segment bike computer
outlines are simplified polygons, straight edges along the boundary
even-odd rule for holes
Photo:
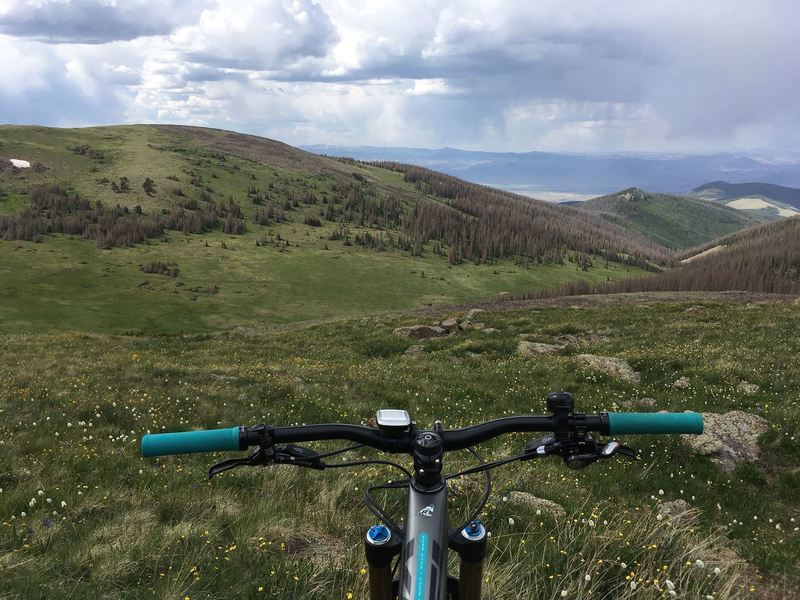
[[[399,433],[408,430],[411,424],[411,420],[407,411],[398,409],[382,409],[377,411],[376,418],[379,429],[387,433]]]

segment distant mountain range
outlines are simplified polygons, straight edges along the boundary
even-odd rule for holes
[[[314,153],[368,160],[393,161],[418,165],[444,172],[472,182],[490,185],[536,197],[552,200],[573,199],[575,195],[601,195],[632,187],[667,193],[683,194],[706,182],[720,180],[733,183],[765,181],[782,186],[800,186],[800,158],[792,157],[777,159],[762,154],[726,153],[703,155],[642,153],[590,154],[548,153],[544,152],[508,153],[469,151],[450,148],[433,149],[360,146],[356,147],[317,145],[302,147]]]

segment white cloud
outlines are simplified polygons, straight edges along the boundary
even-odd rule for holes
[[[328,0],[209,0],[204,2],[155,0],[39,0],[35,2],[0,1],[0,48],[1,120],[76,123],[110,120],[180,122],[220,126],[282,138],[292,143],[443,145],[493,149],[610,150],[622,149],[707,150],[737,146],[791,147],[800,142],[800,83],[793,60],[800,52],[796,31],[800,25],[800,4],[777,0],[737,6],[719,0],[660,3],[539,0],[535,3],[517,0],[410,0],[403,2]]]

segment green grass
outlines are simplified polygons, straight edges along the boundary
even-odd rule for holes
[[[364,486],[396,475],[379,467],[319,473],[278,468],[227,474],[208,485],[205,469],[221,455],[140,460],[137,441],[146,432],[267,422],[277,425],[330,421],[364,422],[380,407],[406,408],[423,427],[440,418],[448,428],[515,413],[544,413],[544,394],[553,389],[573,390],[583,411],[619,410],[624,402],[646,396],[658,399],[655,410],[746,411],[764,415],[772,429],[763,439],[764,459],[726,476],[705,458],[692,455],[677,437],[630,436],[625,441],[641,450],[641,461],[604,463],[580,472],[569,471],[556,461],[528,462],[496,471],[495,492],[483,517],[492,533],[487,585],[490,598],[571,597],[666,598],[665,578],[675,582],[681,598],[795,597],[800,554],[797,472],[800,467],[800,374],[797,306],[742,304],[706,302],[700,314],[685,314],[688,303],[536,308],[484,314],[480,319],[499,333],[472,331],[425,343],[428,353],[419,359],[402,356],[412,341],[392,336],[393,327],[437,318],[383,316],[283,328],[282,332],[143,336],[60,332],[2,334],[3,360],[0,364],[0,587],[1,597],[212,598],[363,598],[366,576],[360,538],[373,518],[359,503]],[[550,342],[559,333],[583,334],[602,329],[607,337],[589,352],[626,357],[643,377],[636,387],[576,367],[573,348],[551,357],[521,358],[514,353],[519,334]],[[509,490],[526,490],[564,505],[570,520],[562,523],[501,500]],[[684,498],[700,512],[696,524],[680,526],[656,520],[658,501]],[[488,458],[518,451],[529,437],[513,436],[482,447]],[[453,498],[453,520],[464,515],[479,486],[464,486]],[[762,571],[744,580],[730,548]],[[742,396],[735,390],[741,379],[760,385],[758,396]],[[682,375],[692,379],[691,390],[675,390],[670,384]],[[448,470],[467,463],[466,456],[448,457]],[[635,594],[628,588],[630,572],[640,587]],[[400,498],[391,497],[391,511],[400,513]],[[783,596],[767,594],[783,585]]]
[[[325,229],[287,224],[278,229],[291,244],[286,252],[254,244],[260,234],[255,232],[235,237],[215,233],[199,236],[169,235],[166,240],[131,247],[100,251],[92,242],[64,237],[48,238],[44,243],[0,242],[0,276],[6,284],[0,288],[0,331],[46,331],[54,329],[131,332],[200,332],[244,326],[272,325],[409,308],[431,303],[454,303],[495,298],[500,291],[517,292],[577,279],[599,282],[643,274],[640,270],[611,263],[607,269],[601,264],[584,273],[571,264],[519,267],[510,262],[489,266],[466,264],[450,267],[446,260],[428,253],[418,259],[399,252],[376,252],[327,241]],[[139,266],[153,260],[175,260],[181,272],[177,278],[143,272]],[[193,291],[216,287],[216,294]]]

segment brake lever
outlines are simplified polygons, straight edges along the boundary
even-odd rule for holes
[[[591,440],[593,446],[596,447],[586,452],[577,452],[569,454],[563,457],[567,467],[574,470],[580,470],[599,460],[609,459],[618,454],[634,460],[637,458],[636,452],[631,448],[623,445],[616,441],[612,441],[601,445],[599,441]]]
[[[253,451],[248,457],[244,458],[229,459],[216,464],[209,469],[208,478],[210,479],[214,476],[226,471],[242,466],[266,466],[271,462],[274,456],[274,449],[270,446],[260,446]]]

